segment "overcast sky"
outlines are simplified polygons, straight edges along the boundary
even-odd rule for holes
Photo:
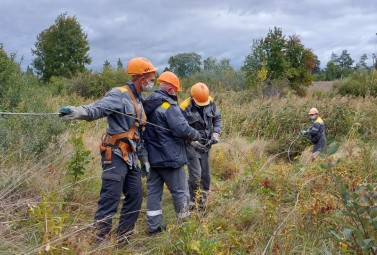
[[[353,59],[357,62],[362,54],[367,53],[368,63],[372,64],[372,53],[377,52],[377,0],[272,0],[266,1],[244,0],[225,1],[215,0],[155,0],[122,0],[0,0],[0,41],[8,53],[16,53],[18,61],[23,56],[23,67],[29,65],[34,57],[31,53],[38,34],[52,25],[59,14],[67,12],[68,16],[75,16],[88,36],[92,63],[89,68],[96,71],[100,70],[106,59],[115,67],[119,57],[125,65],[130,58],[140,56],[148,58],[161,70],[166,66],[170,56],[185,52],[195,52],[201,55],[203,60],[210,56],[220,59],[228,57],[235,68],[242,66],[246,55],[250,53],[250,45],[254,39],[259,39],[267,35],[269,28],[281,27],[284,35],[288,36],[293,34],[300,35],[302,42],[307,48],[311,48],[321,61],[321,66],[324,67],[333,52],[340,55],[343,49],[347,49]]]

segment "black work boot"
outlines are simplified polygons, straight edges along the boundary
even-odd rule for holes
[[[97,231],[97,236],[95,244],[97,246],[102,245],[104,244],[106,240],[106,236],[111,232],[112,224],[112,220],[110,219],[104,219],[96,222],[95,224]]]
[[[161,224],[156,230],[152,231],[148,231],[148,235],[151,236],[153,236],[159,233],[166,231],[167,227],[167,224],[165,223],[161,223]]]

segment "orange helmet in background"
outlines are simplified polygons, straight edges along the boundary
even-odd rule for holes
[[[176,88],[179,93],[181,91],[179,78],[173,73],[169,71],[165,71],[158,77],[157,81],[161,83],[161,82],[165,82],[170,84]]]
[[[200,106],[205,106],[209,104],[210,102],[209,90],[207,86],[203,83],[196,83],[196,84],[192,86],[190,92],[193,99],[196,104]]]
[[[148,73],[154,72],[158,69],[157,68],[153,66],[153,64],[147,59],[142,57],[138,57],[136,58],[132,58],[128,63],[128,65],[126,71],[127,75],[132,76],[138,75],[142,75]]]

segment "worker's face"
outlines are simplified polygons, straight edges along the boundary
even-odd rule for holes
[[[176,96],[177,92],[171,85],[167,90],[167,92],[169,95]]]
[[[313,121],[317,119],[318,115],[316,114],[309,114],[310,119]]]
[[[154,85],[155,77],[155,73],[153,72],[154,73],[149,73],[145,74],[141,77],[142,79],[141,86],[142,84],[142,91],[145,92],[149,91]]]

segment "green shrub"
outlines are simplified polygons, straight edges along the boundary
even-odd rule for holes
[[[39,154],[47,148],[49,144],[54,142],[53,140],[66,129],[65,124],[61,121],[57,115],[40,116],[26,115],[7,115],[3,116],[0,116],[0,121],[2,128],[0,131],[0,147],[6,149],[15,146],[20,149],[20,154],[25,158]],[[54,112],[57,110],[52,108],[48,101],[51,97],[51,95],[46,88],[33,86],[25,87],[20,95],[21,99],[17,106],[7,109],[10,111],[18,113],[39,112],[44,113]],[[34,100],[30,100],[31,97]]]
[[[123,69],[113,69],[109,67],[104,69],[99,73],[86,72],[79,74],[75,77],[70,80],[69,83],[68,91],[75,92],[83,97],[88,98],[92,97],[97,98],[104,96],[111,88],[120,86],[126,83],[130,79],[126,75]]]
[[[353,191],[349,188],[347,184],[341,182],[340,176],[335,176],[338,187],[338,191],[336,194],[338,198],[342,201],[343,207],[341,212],[345,216],[346,220],[340,227],[339,231],[331,231],[331,233],[341,244],[342,250],[349,252],[354,252],[357,254],[377,254],[377,206],[376,208],[377,200],[377,184],[364,184],[358,187]]]
[[[348,95],[365,97],[370,96],[377,97],[377,73],[374,69],[372,70],[362,70],[356,71],[347,78],[343,80],[340,80],[334,83],[334,88],[340,95],[344,96]]]
[[[70,140],[73,145],[74,149],[74,152],[67,162],[67,171],[69,175],[73,177],[75,181],[79,180],[80,177],[84,175],[86,169],[87,169],[88,165],[92,158],[90,155],[92,151],[85,149],[83,142],[82,137],[73,136]]]
[[[23,88],[24,82],[23,76],[19,64],[15,62],[15,54],[8,55],[3,48],[3,47],[0,43],[0,85],[1,83],[0,90],[0,110],[10,108],[16,106],[20,100],[20,96],[22,88]]]
[[[32,253],[35,253],[39,251],[39,254],[62,254],[67,252],[70,250],[66,247],[64,247],[63,241],[55,241],[61,239],[64,232],[64,226],[68,218],[68,214],[63,212],[63,205],[56,197],[56,195],[42,195],[42,201],[36,205],[30,205],[28,211],[28,219],[24,225],[32,226],[37,230],[34,234],[34,238],[29,240],[35,240],[37,245],[38,245],[39,249],[34,249]]]

